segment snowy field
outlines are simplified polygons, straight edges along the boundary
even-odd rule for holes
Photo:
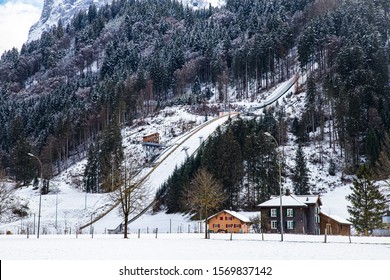
[[[123,239],[122,235],[74,235],[41,235],[39,239],[34,236],[15,235],[11,236],[0,235],[0,260],[76,260],[153,260],[157,259],[162,260],[240,260],[244,259],[255,260],[390,260],[390,237],[361,237],[351,236],[351,242],[347,236],[328,236],[327,243],[324,243],[324,236],[294,235],[284,234],[284,242],[280,242],[280,235],[274,234],[265,234],[263,242],[261,234],[211,234],[210,240],[205,240],[203,234],[157,234],[151,233],[138,235],[138,233],[130,234],[129,239]]]
[[[29,239],[21,235],[0,235],[0,258],[2,262],[1,279],[7,280],[20,279],[38,279],[42,280],[63,279],[80,279],[109,280],[123,279],[150,280],[171,279],[189,280],[236,279],[250,279],[301,280],[303,275],[315,275],[315,280],[327,280],[333,275],[337,279],[348,277],[347,279],[386,279],[390,257],[390,238],[352,237],[349,244],[349,237],[329,236],[328,242],[324,243],[324,236],[284,235],[284,242],[280,242],[280,235],[266,234],[263,242],[261,234],[237,234],[232,236],[228,234],[212,234],[209,240],[203,239],[203,234],[157,234],[148,234],[131,234],[128,240],[119,235],[78,235],[41,235],[40,240],[31,235]],[[122,274],[125,269],[137,270],[162,271],[164,274]],[[269,271],[269,275],[258,274],[238,275],[237,271],[250,271],[254,269]],[[200,274],[183,275],[184,271]],[[179,274],[165,274],[169,272],[175,273]],[[236,272],[233,276],[232,271]]]

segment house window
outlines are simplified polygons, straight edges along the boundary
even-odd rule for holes
[[[287,217],[293,217],[294,212],[292,208],[288,208],[287,211]]]
[[[271,221],[271,229],[277,229],[277,221]]]
[[[220,228],[220,224],[213,224],[213,228]]]
[[[230,216],[231,217],[225,217],[225,220],[232,220],[234,218]]]
[[[294,229],[294,221],[287,221],[287,229]]]
[[[223,220],[223,217],[220,217],[220,220]]]
[[[320,222],[320,216],[316,214],[315,217],[315,221],[318,225]]]
[[[273,217],[277,217],[277,209],[271,209],[270,216]]]
[[[233,226],[233,224],[227,224],[226,227],[228,228],[232,228]]]

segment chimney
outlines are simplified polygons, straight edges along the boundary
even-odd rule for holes
[[[285,195],[288,196],[292,195],[291,194],[290,188],[289,190],[287,187]]]

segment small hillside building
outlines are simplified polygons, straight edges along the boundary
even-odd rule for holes
[[[282,196],[283,233],[306,234],[320,234],[320,217],[319,215],[322,204],[320,197],[317,195],[295,195],[288,192]],[[258,205],[260,209],[262,229],[265,233],[280,233],[280,196],[274,196],[269,200]]]
[[[382,223],[383,223],[385,228],[390,229],[390,211],[387,211],[383,217],[382,218]]]
[[[248,233],[250,228],[250,219],[234,211],[228,210],[223,210],[213,215],[208,218],[208,229],[210,232],[217,233]]]
[[[160,140],[160,137],[158,132],[155,132],[157,133],[153,133],[148,135],[143,136],[143,144],[147,144],[145,143],[151,144],[149,143],[159,144]]]
[[[383,228],[379,229],[374,229],[372,233],[372,235],[377,236],[390,236],[390,211],[387,211],[382,218],[382,224]]]
[[[351,227],[352,223],[336,215],[334,215],[328,214],[322,211],[319,213],[320,217],[320,233],[322,234],[335,235],[343,235],[347,236],[351,235]]]

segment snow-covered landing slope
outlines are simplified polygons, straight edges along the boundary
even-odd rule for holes
[[[147,201],[143,201],[145,206],[150,205],[154,199],[154,195],[160,187],[169,177],[173,172],[176,166],[180,166],[186,159],[188,154],[189,156],[196,152],[202,141],[208,138],[217,128],[224,123],[231,117],[238,114],[233,113],[211,120],[207,123],[193,130],[176,141],[172,146],[164,152],[157,161],[157,165],[152,169],[144,169],[139,176],[146,179],[144,184],[149,188],[149,192],[151,195]],[[123,218],[118,215],[120,211],[115,210],[111,211],[101,219],[97,221],[93,221],[94,227],[101,230],[105,228],[113,229],[123,222]],[[82,227],[90,225],[88,223]]]

